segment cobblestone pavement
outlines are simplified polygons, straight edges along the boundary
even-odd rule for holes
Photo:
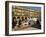
[[[38,30],[38,29],[30,26],[26,26],[22,27],[24,26],[17,27],[17,26],[12,30],[15,31],[19,31],[23,30],[21,31],[30,30]]]

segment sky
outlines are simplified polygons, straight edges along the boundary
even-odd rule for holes
[[[41,11],[41,7],[37,7],[29,6],[22,6],[25,8],[29,8],[36,11]]]

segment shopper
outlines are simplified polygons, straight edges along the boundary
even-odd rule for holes
[[[14,28],[16,26],[17,22],[16,17],[13,17],[12,22],[12,28]]]

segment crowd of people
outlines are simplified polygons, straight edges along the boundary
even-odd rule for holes
[[[30,22],[34,20],[33,24],[35,22],[37,23],[35,24],[40,24],[39,20],[37,18],[27,17],[23,18],[25,17],[21,17],[21,19],[20,19],[19,15],[17,18],[15,17],[12,18],[12,28],[14,28],[18,23],[18,27],[23,23],[21,22],[25,22],[28,21],[28,25],[29,25],[32,23]]]

